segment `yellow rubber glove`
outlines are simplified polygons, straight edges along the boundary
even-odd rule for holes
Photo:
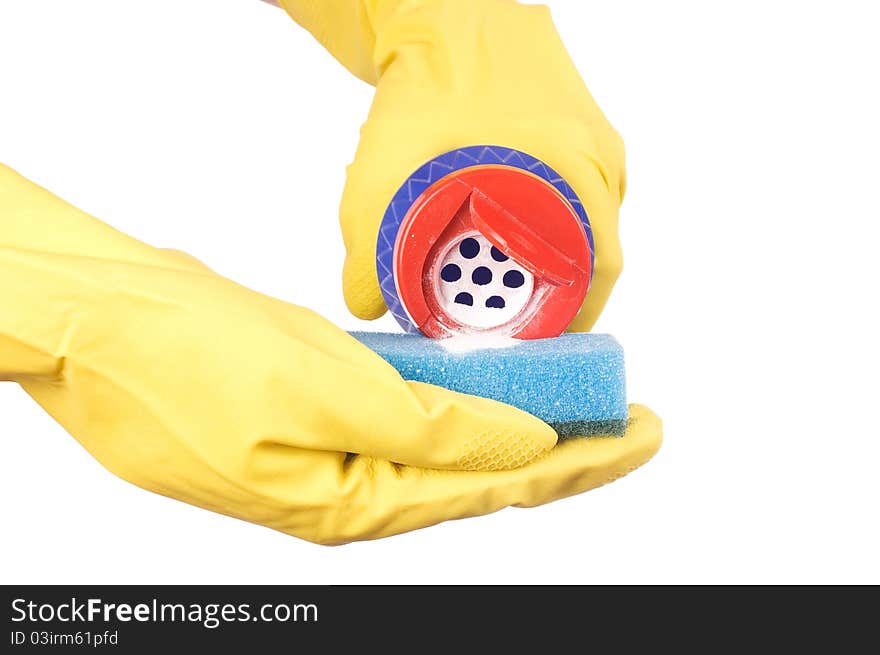
[[[647,410],[633,406],[627,437],[573,441],[557,446],[554,431],[534,417],[506,405],[404,380],[381,358],[313,312],[261,295],[223,278],[183,253],[149,247],[77,210],[4,166],[0,166],[0,379],[15,380],[110,471],[146,489],[321,543],[335,544],[390,535],[451,519],[488,513],[509,505],[532,506],[589,489],[621,476],[650,458],[660,445],[660,421]]]
[[[622,268],[617,221],[625,186],[623,143],[595,103],[564,48],[545,6],[521,5],[511,0],[278,0],[281,5],[353,73],[378,87],[355,158],[349,170],[341,207],[341,223],[347,254],[344,271],[344,292],[348,308],[359,318],[374,319],[386,312],[376,273],[375,252],[379,223],[392,196],[408,175],[431,158],[459,147],[484,144],[506,146],[530,153],[552,167],[575,189],[590,217],[596,248],[592,286],[570,330],[590,330],[603,307]]]

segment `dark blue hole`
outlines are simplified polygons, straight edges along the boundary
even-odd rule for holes
[[[522,273],[516,270],[510,270],[504,274],[503,281],[504,285],[509,288],[519,288],[525,283],[525,279]]]
[[[490,269],[483,266],[475,268],[472,274],[472,281],[478,285],[484,285],[489,284],[492,280],[492,273]]]
[[[459,250],[462,256],[467,259],[472,259],[478,255],[480,251],[480,246],[478,241],[473,238],[467,238],[460,243]]]
[[[469,306],[473,306],[473,299],[472,295],[466,292],[463,292],[456,295],[454,302],[458,304],[461,304]]]
[[[458,265],[451,263],[443,267],[440,274],[442,279],[447,282],[455,282],[461,278],[461,270]]]
[[[487,299],[485,304],[487,308],[505,308],[505,301],[502,297],[498,296],[492,296]]]
[[[506,255],[494,246],[493,246],[490,251],[493,259],[498,262],[505,262],[510,258]]]

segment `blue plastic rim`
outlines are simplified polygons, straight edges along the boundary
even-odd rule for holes
[[[394,195],[386,210],[379,228],[376,253],[377,271],[380,288],[386,305],[391,313],[407,333],[420,334],[418,328],[411,319],[402,303],[394,276],[394,249],[400,227],[410,208],[423,192],[436,182],[450,174],[475,166],[501,165],[526,171],[544,180],[556,189],[573,207],[585,231],[590,248],[591,267],[594,263],[594,241],[589,218],[578,196],[567,182],[553,169],[535,157],[515,149],[498,146],[478,145],[450,151],[432,159],[420,167],[407,178]]]

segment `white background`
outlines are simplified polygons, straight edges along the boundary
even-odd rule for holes
[[[13,384],[0,384],[0,581],[7,583],[199,583],[878,582],[878,320],[878,102],[876,14],[863,2],[591,2],[550,0],[557,24],[588,86],[628,143],[629,191],[621,214],[626,270],[596,330],[615,333],[627,350],[630,397],[655,409],[665,419],[665,444],[646,467],[611,485],[540,509],[506,511],[370,543],[328,549],[147,493],[110,475]],[[345,175],[372,90],[351,76],[279,10],[254,0],[40,0],[0,0],[0,160],[105,221],[148,242],[187,250],[227,276],[267,293],[316,309],[346,328],[365,327],[345,312],[339,282],[343,254],[335,215]],[[387,317],[369,329],[397,329]]]

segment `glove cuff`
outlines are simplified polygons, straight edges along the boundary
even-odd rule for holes
[[[293,20],[308,31],[344,66],[356,76],[372,85],[377,84],[381,74],[390,62],[388,54],[378,54],[377,41],[382,43],[381,52],[387,53],[398,43],[420,38],[426,27],[440,23],[451,25],[460,24],[458,20],[438,20],[440,16],[466,17],[523,7],[513,0],[277,0],[279,4]]]

